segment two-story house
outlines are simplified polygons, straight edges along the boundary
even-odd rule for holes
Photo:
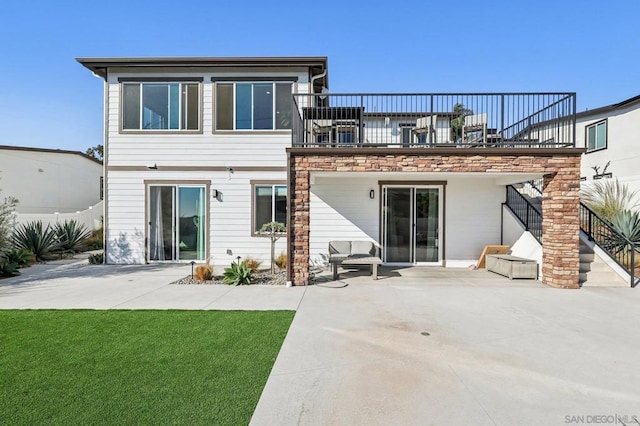
[[[274,220],[287,223],[287,238],[280,247],[288,254],[288,280],[295,285],[309,284],[311,262],[326,257],[328,241],[338,239],[375,241],[385,264],[456,267],[474,265],[485,244],[500,244],[504,228],[504,206],[507,185],[533,179],[544,179],[541,229],[543,282],[549,286],[578,288],[580,154],[585,150],[575,148],[575,93],[341,95],[328,93],[327,58],[301,58],[82,58],[77,61],[105,80],[105,233],[108,264],[211,259],[215,265],[226,265],[238,255],[268,259],[269,243],[254,235],[263,223]]]
[[[227,266],[237,255],[268,259],[270,251],[269,240],[254,236],[263,223],[273,221],[286,222],[286,147],[290,146],[292,93],[304,93],[326,87],[326,58],[112,58],[78,59],[85,67],[104,79],[105,113],[104,157],[106,190],[104,215],[107,263],[139,263],[163,261],[203,261],[210,258],[213,264]],[[286,250],[284,238],[277,250]]]

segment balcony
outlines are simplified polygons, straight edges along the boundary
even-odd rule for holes
[[[575,147],[576,93],[498,93],[494,94],[294,94],[294,101],[292,131],[292,147],[412,148],[416,147],[435,148],[518,148],[560,148]]]

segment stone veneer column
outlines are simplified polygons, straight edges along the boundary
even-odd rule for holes
[[[291,176],[293,191],[290,206],[293,211],[290,216],[293,218],[293,226],[289,227],[292,233],[291,248],[292,252],[288,260],[292,262],[292,275],[291,280],[293,285],[307,285],[309,280],[309,230],[310,214],[309,199],[310,195],[309,171],[307,170],[307,161],[305,157],[298,156],[293,159],[293,167],[291,171]]]
[[[557,172],[544,175],[542,210],[543,219],[542,230],[542,264],[543,283],[550,286],[560,288],[579,288],[579,233],[580,229],[579,214],[580,156],[564,158]]]

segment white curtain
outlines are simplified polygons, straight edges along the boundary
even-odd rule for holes
[[[165,256],[163,232],[162,198],[162,187],[150,187],[150,239],[149,243],[150,249],[150,260],[165,260]]]

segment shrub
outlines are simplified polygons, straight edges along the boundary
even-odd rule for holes
[[[194,274],[196,279],[200,281],[208,281],[213,279],[213,266],[208,263],[204,265],[200,265],[195,268],[195,272]]]
[[[19,269],[17,264],[9,261],[3,258],[0,258],[0,277],[6,277],[15,276],[20,274],[18,270]]]
[[[91,235],[85,242],[85,248],[88,250],[100,250],[104,248],[103,231],[103,227],[93,231]]]
[[[61,247],[55,232],[49,225],[43,227],[42,221],[35,221],[19,225],[14,232],[14,247],[31,251],[37,261],[43,261],[52,258],[51,253]]]
[[[0,200],[0,252],[4,251],[10,244],[10,238],[11,232],[14,226],[15,219],[14,215],[15,207],[19,201],[15,198],[11,197],[5,197]]]
[[[32,265],[35,261],[35,257],[31,251],[24,249],[20,249],[14,248],[4,252],[4,256],[5,260],[11,263],[15,263],[19,268]]]
[[[86,240],[91,236],[91,232],[86,229],[85,225],[81,224],[75,220],[72,219],[64,222],[63,224],[55,224],[54,231],[60,243],[60,249],[66,251],[79,251],[84,245]]]
[[[287,266],[287,257],[285,253],[281,253],[275,260],[275,263],[277,267],[281,269],[285,269]]]
[[[257,272],[262,262],[257,260],[250,257],[247,257],[243,262],[252,272],[253,273]]]
[[[638,207],[637,191],[633,191],[625,184],[620,182],[616,179],[600,179],[583,185],[581,189],[581,196],[582,202],[595,212],[599,216],[611,222],[614,216],[620,212]]]
[[[104,254],[103,252],[99,252],[101,253],[91,254],[88,258],[89,264],[103,264],[104,262]]]
[[[226,284],[241,285],[250,284],[252,280],[252,271],[246,266],[245,262],[239,263],[233,262],[230,268],[225,268],[224,273],[224,277],[223,282]]]

